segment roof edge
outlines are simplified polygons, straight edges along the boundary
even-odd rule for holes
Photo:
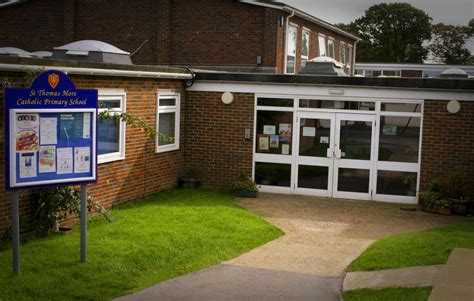
[[[294,12],[296,16],[297,16],[314,23],[331,30],[336,32],[344,36],[357,41],[362,39],[358,37],[341,29],[330,23],[314,16],[299,9],[281,2],[273,2],[274,4],[263,2],[256,0],[238,0],[239,2],[259,6],[271,8],[281,10],[285,12],[290,13]]]

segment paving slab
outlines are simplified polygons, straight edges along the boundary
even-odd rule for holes
[[[467,301],[474,301],[474,250],[470,249],[455,248],[449,256],[447,264],[440,269],[436,274],[434,279],[433,288],[430,296],[429,301],[442,301],[446,300]]]
[[[414,287],[433,286],[434,279],[437,272],[445,266],[441,265],[432,265],[434,266],[412,267],[393,269],[389,269],[374,271],[369,271],[351,272],[346,274],[343,283],[343,291],[366,288],[377,289],[389,287]]]
[[[134,294],[114,299],[118,301],[173,300],[264,300],[316,300],[339,301],[338,287],[339,279],[333,279],[307,274],[232,266],[221,264],[197,272],[188,274],[159,284]]]

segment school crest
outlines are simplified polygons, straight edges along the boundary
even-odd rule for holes
[[[59,82],[59,75],[55,73],[53,73],[48,75],[48,82],[52,89],[55,89],[57,86]]]

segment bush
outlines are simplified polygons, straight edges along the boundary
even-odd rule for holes
[[[230,186],[231,191],[246,191],[253,192],[258,191],[258,188],[254,181],[248,176],[247,175],[245,171],[241,170],[239,174],[239,176],[237,180],[231,183],[231,188]]]
[[[37,230],[39,235],[46,235],[53,230],[57,230],[60,223],[66,220],[68,216],[72,215],[76,216],[80,216],[80,201],[81,199],[80,192],[72,187],[53,187],[34,190],[32,191],[31,196],[33,207],[33,225]],[[92,204],[90,196],[88,199],[88,205]]]

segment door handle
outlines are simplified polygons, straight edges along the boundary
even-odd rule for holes
[[[327,157],[329,158],[333,158],[335,155],[333,148],[328,148],[327,151]]]
[[[341,149],[338,148],[334,150],[336,151],[334,152],[336,160],[337,159],[341,159],[342,153]]]

